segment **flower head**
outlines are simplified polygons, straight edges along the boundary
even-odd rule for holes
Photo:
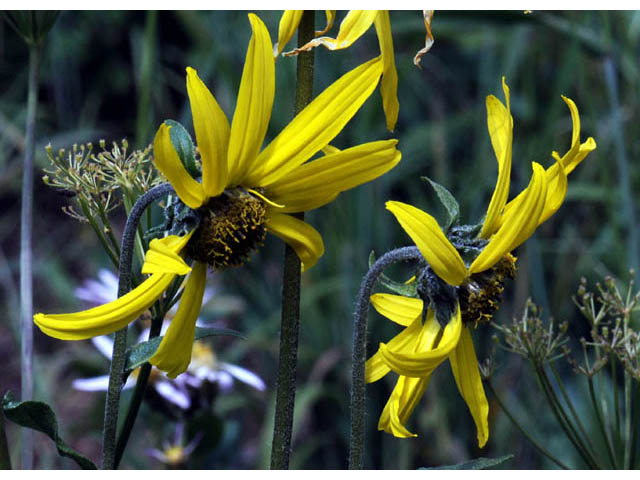
[[[488,406],[482,385],[470,331],[470,327],[489,320],[498,307],[506,279],[515,275],[515,259],[510,252],[520,245],[561,206],[567,192],[567,175],[597,146],[592,137],[580,144],[580,122],[577,108],[572,100],[562,97],[570,109],[573,122],[571,149],[562,157],[553,152],[556,163],[546,170],[536,162],[532,164],[533,173],[529,186],[507,204],[511,164],[513,118],[510,111],[509,90],[503,77],[506,106],[494,96],[487,97],[488,128],[498,165],[498,179],[483,224],[475,226],[453,226],[446,234],[431,215],[411,205],[393,201],[387,202],[387,206],[419,249],[426,263],[416,277],[418,299],[394,295],[373,295],[370,301],[382,315],[407,328],[386,344],[381,343],[378,352],[367,361],[366,376],[368,382],[376,381],[391,371],[401,375],[380,418],[379,428],[399,437],[415,436],[406,429],[405,424],[427,387],[431,372],[449,358],[456,383],[475,421],[478,434],[478,444],[482,447],[488,439]]]
[[[312,226],[290,214],[314,209],[333,201],[341,192],[376,178],[395,166],[401,159],[394,140],[376,141],[343,150],[331,149],[331,153],[311,162],[304,163],[328,145],[360,108],[376,87],[383,69],[383,59],[378,57],[345,74],[317,97],[303,110],[262,150],[275,94],[275,64],[272,44],[266,27],[256,15],[248,14],[253,33],[249,44],[235,111],[231,124],[211,93],[193,68],[187,67],[187,88],[200,157],[201,170],[195,178],[183,164],[171,138],[172,122],[165,122],[159,128],[154,141],[154,164],[168,179],[178,194],[180,214],[169,230],[172,234],[150,242],[141,273],[151,275],[132,291],[112,302],[79,313],[54,315],[36,314],[33,319],[45,334],[65,340],[78,340],[115,331],[133,321],[160,297],[177,276],[188,275],[178,310],[158,349],[149,361],[173,378],[184,371],[190,363],[196,321],[202,303],[207,267],[218,269],[241,264],[269,232],[284,240],[295,250],[305,269],[311,268],[324,253],[322,237]],[[194,259],[191,267],[182,257]]]

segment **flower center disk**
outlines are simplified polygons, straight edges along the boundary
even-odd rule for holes
[[[208,203],[204,205],[197,210],[200,217],[200,224],[186,247],[187,254],[193,259],[207,264],[215,270],[242,265],[253,251],[263,244],[266,233],[266,209],[264,203],[260,200],[241,188],[227,189],[220,195],[210,199]]]

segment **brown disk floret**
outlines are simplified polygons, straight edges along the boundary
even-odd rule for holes
[[[267,231],[265,226],[266,216],[266,209],[262,201],[240,188],[227,190],[220,195],[211,199],[198,210],[200,217],[200,224],[186,247],[187,253],[192,259],[208,264],[213,270],[239,266],[248,258],[252,251],[262,245]]]

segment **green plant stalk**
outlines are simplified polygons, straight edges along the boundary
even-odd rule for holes
[[[33,273],[32,269],[33,259],[32,243],[33,227],[33,167],[35,144],[35,126],[36,122],[39,54],[38,45],[29,45],[29,72],[27,110],[25,134],[25,155],[23,168],[21,214],[20,273],[21,339],[21,397],[23,401],[33,399],[34,384],[33,379]],[[31,430],[22,429],[22,469],[33,469],[33,434]]]
[[[90,213],[89,207],[84,199],[79,198],[78,201],[79,204],[85,217],[94,231],[101,244],[111,260],[117,270],[119,267],[119,260],[118,256],[114,253],[113,249],[109,244],[102,230],[93,217]]]
[[[109,384],[106,397],[103,436],[102,459],[102,469],[110,469],[116,468],[116,436],[118,419],[120,395],[124,380],[124,370],[126,359],[127,326],[115,333],[114,343],[109,378]],[[173,189],[170,184],[163,184],[151,189],[139,198],[130,210],[122,237],[118,290],[118,298],[129,292],[131,288],[132,268],[134,245],[138,230],[139,221],[147,206],[161,197],[173,192]]]
[[[364,469],[363,463],[365,443],[366,410],[365,397],[365,372],[367,319],[371,294],[378,278],[386,268],[395,263],[406,261],[419,260],[423,258],[416,246],[400,248],[386,252],[372,265],[363,278],[358,295],[354,315],[352,354],[352,374],[350,398],[350,410],[351,414],[350,425],[349,469]]]
[[[640,467],[640,465],[635,466],[637,445],[640,434],[640,387],[639,389],[640,381],[639,379],[634,383],[633,404],[633,408],[632,410],[634,419],[631,434],[631,443],[630,452],[631,450],[630,466],[636,469]]]
[[[566,413],[558,400],[554,390],[550,383],[543,366],[534,365],[535,372],[544,393],[556,417],[567,436],[587,465],[591,468],[596,469],[600,468],[597,462],[589,453],[586,449],[572,424],[568,418]]]
[[[99,214],[101,221],[103,225],[103,230],[107,232],[107,237],[115,253],[116,257],[120,257],[120,246],[113,232],[112,226],[107,214],[102,207],[99,210]]]
[[[619,454],[624,451],[621,444],[622,438],[620,406],[619,403],[619,394],[617,380],[615,356],[611,351],[609,362],[611,366],[611,378],[613,390],[615,426],[615,434],[613,435],[614,451]]]
[[[510,420],[527,440],[543,455],[547,457],[561,468],[567,470],[570,468],[564,464],[535,440],[531,436],[520,424],[506,407],[504,403],[498,395],[488,379],[485,383],[496,400],[498,404]]]
[[[300,281],[301,263],[295,252],[289,245],[285,245],[284,261],[279,363],[274,424],[270,468],[275,469],[288,469],[291,449],[296,382],[296,372],[300,307]],[[303,110],[313,99],[314,49],[301,53],[297,58],[295,114]],[[314,37],[315,23],[315,11],[304,10],[298,29],[298,45],[302,46]],[[304,214],[298,214],[298,218],[302,219]]]
[[[596,415],[597,421],[599,425],[603,439],[607,447],[607,450],[611,464],[612,468],[616,468],[615,457],[612,445],[611,440],[605,427],[602,414],[595,394],[593,382],[593,378],[588,375],[587,377],[589,389],[590,396]]]
[[[562,395],[571,412],[574,419],[582,435],[582,438],[586,439],[587,443],[586,448],[588,445],[588,450],[591,456],[595,458],[595,450],[589,436],[584,428],[582,423],[567,393],[562,380],[555,367],[555,362],[551,361],[553,362],[549,362],[550,367],[555,380],[559,387]]]
[[[0,470],[10,470],[12,469],[10,453],[8,448],[8,444],[6,435],[4,427],[4,414],[0,410]]]
[[[631,407],[631,377],[628,372],[624,370],[624,397],[625,404],[624,409],[625,413],[624,420],[624,450],[623,469],[631,469],[631,448],[632,444],[631,429],[632,412]]]

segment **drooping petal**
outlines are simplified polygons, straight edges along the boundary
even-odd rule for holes
[[[191,177],[183,165],[171,142],[169,131],[170,127],[163,123],[159,128],[156,134],[153,147],[154,155],[154,164],[167,178],[182,201],[190,208],[195,209],[202,205],[206,197],[202,185]]]
[[[284,53],[286,55],[296,55],[321,45],[330,50],[335,50],[347,48],[350,46],[368,30],[378,14],[378,10],[350,10],[341,23],[338,35],[335,39],[330,37],[321,37],[315,38],[303,46],[292,51]]]
[[[434,43],[434,38],[432,34],[431,27],[431,22],[433,17],[434,11],[432,10],[423,10],[423,15],[426,33],[425,47],[418,51],[414,57],[413,62],[418,68],[422,68],[420,66],[421,57],[425,54],[430,50]]]
[[[538,225],[542,224],[553,215],[555,214],[562,204],[566,196],[568,185],[568,181],[566,172],[562,164],[560,157],[554,151],[554,157],[557,161],[558,170],[556,175],[550,180],[548,175],[547,178],[548,184],[547,193],[543,210],[538,221]],[[575,145],[579,147],[579,143]]]
[[[478,363],[474,348],[473,341],[469,329],[465,326],[462,330],[459,343],[449,358],[455,380],[459,390],[467,405],[471,413],[477,428],[478,447],[482,448],[486,443],[489,437],[488,415],[489,407],[482,383],[478,367]]]
[[[145,274],[162,273],[171,273],[181,275],[185,275],[191,271],[191,269],[178,254],[189,240],[193,233],[180,237],[173,235],[159,239],[152,239],[145,257],[145,261],[142,267],[141,273]]]
[[[382,430],[399,438],[405,438],[416,437],[417,435],[410,432],[405,426],[410,416],[424,394],[427,388],[430,379],[430,375],[420,378],[412,378],[403,376],[399,376],[398,380],[387,403],[384,408],[379,420],[378,426],[378,430]]]
[[[321,206],[331,201],[340,193],[372,180],[384,174],[396,165],[401,160],[401,153],[396,150],[397,140],[388,140],[367,143],[327,155],[302,165],[281,178],[267,189],[266,194],[271,200],[285,206],[279,212],[286,213],[292,213],[310,210]]]
[[[202,165],[202,179],[204,191],[208,197],[217,196],[222,192],[227,184],[228,173],[227,158],[227,151],[230,131],[228,119],[209,90],[199,77],[195,69],[187,66],[187,90],[191,108],[194,128]]]
[[[390,294],[378,293],[371,296],[370,300],[375,309],[382,315],[387,318],[400,325],[409,326],[417,318],[421,316],[423,308],[423,301],[418,298],[414,298]]]
[[[381,54],[384,62],[383,75],[381,83],[381,93],[383,101],[383,108],[385,113],[387,129],[393,131],[397,122],[399,110],[399,103],[397,95],[398,79],[395,63],[394,51],[388,10],[380,10],[374,22],[379,42]]]
[[[318,232],[307,223],[290,215],[273,212],[270,212],[266,223],[267,230],[280,238],[292,247],[300,259],[303,271],[310,269],[324,255],[324,246],[322,238]]]
[[[497,228],[497,223],[505,206],[508,197],[511,169],[513,129],[513,119],[510,112],[510,98],[509,89],[503,76],[502,81],[506,103],[506,107],[493,95],[488,96],[486,101],[488,128],[492,144],[498,164],[498,178],[480,234],[480,238],[489,238]]]
[[[469,270],[471,274],[484,271],[492,267],[503,257],[525,241],[533,234],[536,228],[545,203],[547,191],[547,181],[544,168],[536,162],[532,162],[533,174],[520,208],[510,210],[505,216],[503,224],[491,239],[487,245],[470,266]]]
[[[345,126],[371,94],[376,87],[384,66],[380,56],[348,72],[326,89],[292,120],[282,131],[259,155],[254,168],[247,179],[247,184],[253,186],[267,187],[303,163],[329,143]]]
[[[263,143],[270,119],[275,92],[275,64],[272,52],[272,45],[268,30],[262,21],[255,14],[248,14],[253,32],[248,48],[235,111],[231,127],[228,155],[229,175],[229,185],[240,184],[250,170],[256,159]]]
[[[419,340],[421,331],[423,327],[421,317],[417,316],[408,326],[386,344],[389,349],[401,351],[414,351]],[[385,376],[391,370],[384,361],[380,352],[378,352],[368,359],[365,365],[365,380],[368,384],[374,382]]]
[[[132,291],[112,302],[80,312],[68,314],[45,314],[39,313],[34,316],[34,322],[47,335],[63,340],[80,340],[117,331],[133,321],[156,301],[168,287],[175,276],[174,274],[153,274]]]
[[[379,349],[383,360],[392,371],[408,377],[426,377],[445,360],[457,345],[461,334],[462,325],[460,309],[458,305],[456,311],[442,333],[442,337],[436,348],[431,348],[439,330],[435,315],[431,308],[428,313],[428,318],[423,328],[417,351],[410,352],[406,350],[392,349],[381,342]]]
[[[315,37],[323,35],[332,28],[333,25],[335,20],[336,12],[335,10],[325,10],[326,20],[326,25],[324,29],[319,31],[315,31]]]
[[[259,376],[252,372],[239,366],[227,363],[220,363],[220,368],[226,370],[230,374],[237,379],[250,386],[260,391],[266,391],[266,385],[262,379]]]
[[[406,233],[411,237],[427,262],[438,276],[451,285],[460,285],[467,276],[467,269],[460,255],[444,234],[437,222],[432,216],[417,208],[401,202],[390,201],[386,203],[386,208],[393,213]]]
[[[149,361],[153,365],[166,372],[169,378],[174,378],[185,371],[190,363],[195,331],[195,324],[201,308],[206,279],[206,263],[196,262],[191,273],[187,279],[183,294],[176,314],[173,319],[158,348]]]
[[[274,57],[277,57],[282,51],[286,45],[294,35],[299,25],[304,10],[285,10],[280,20],[278,34],[278,42],[274,45],[273,52]]]

